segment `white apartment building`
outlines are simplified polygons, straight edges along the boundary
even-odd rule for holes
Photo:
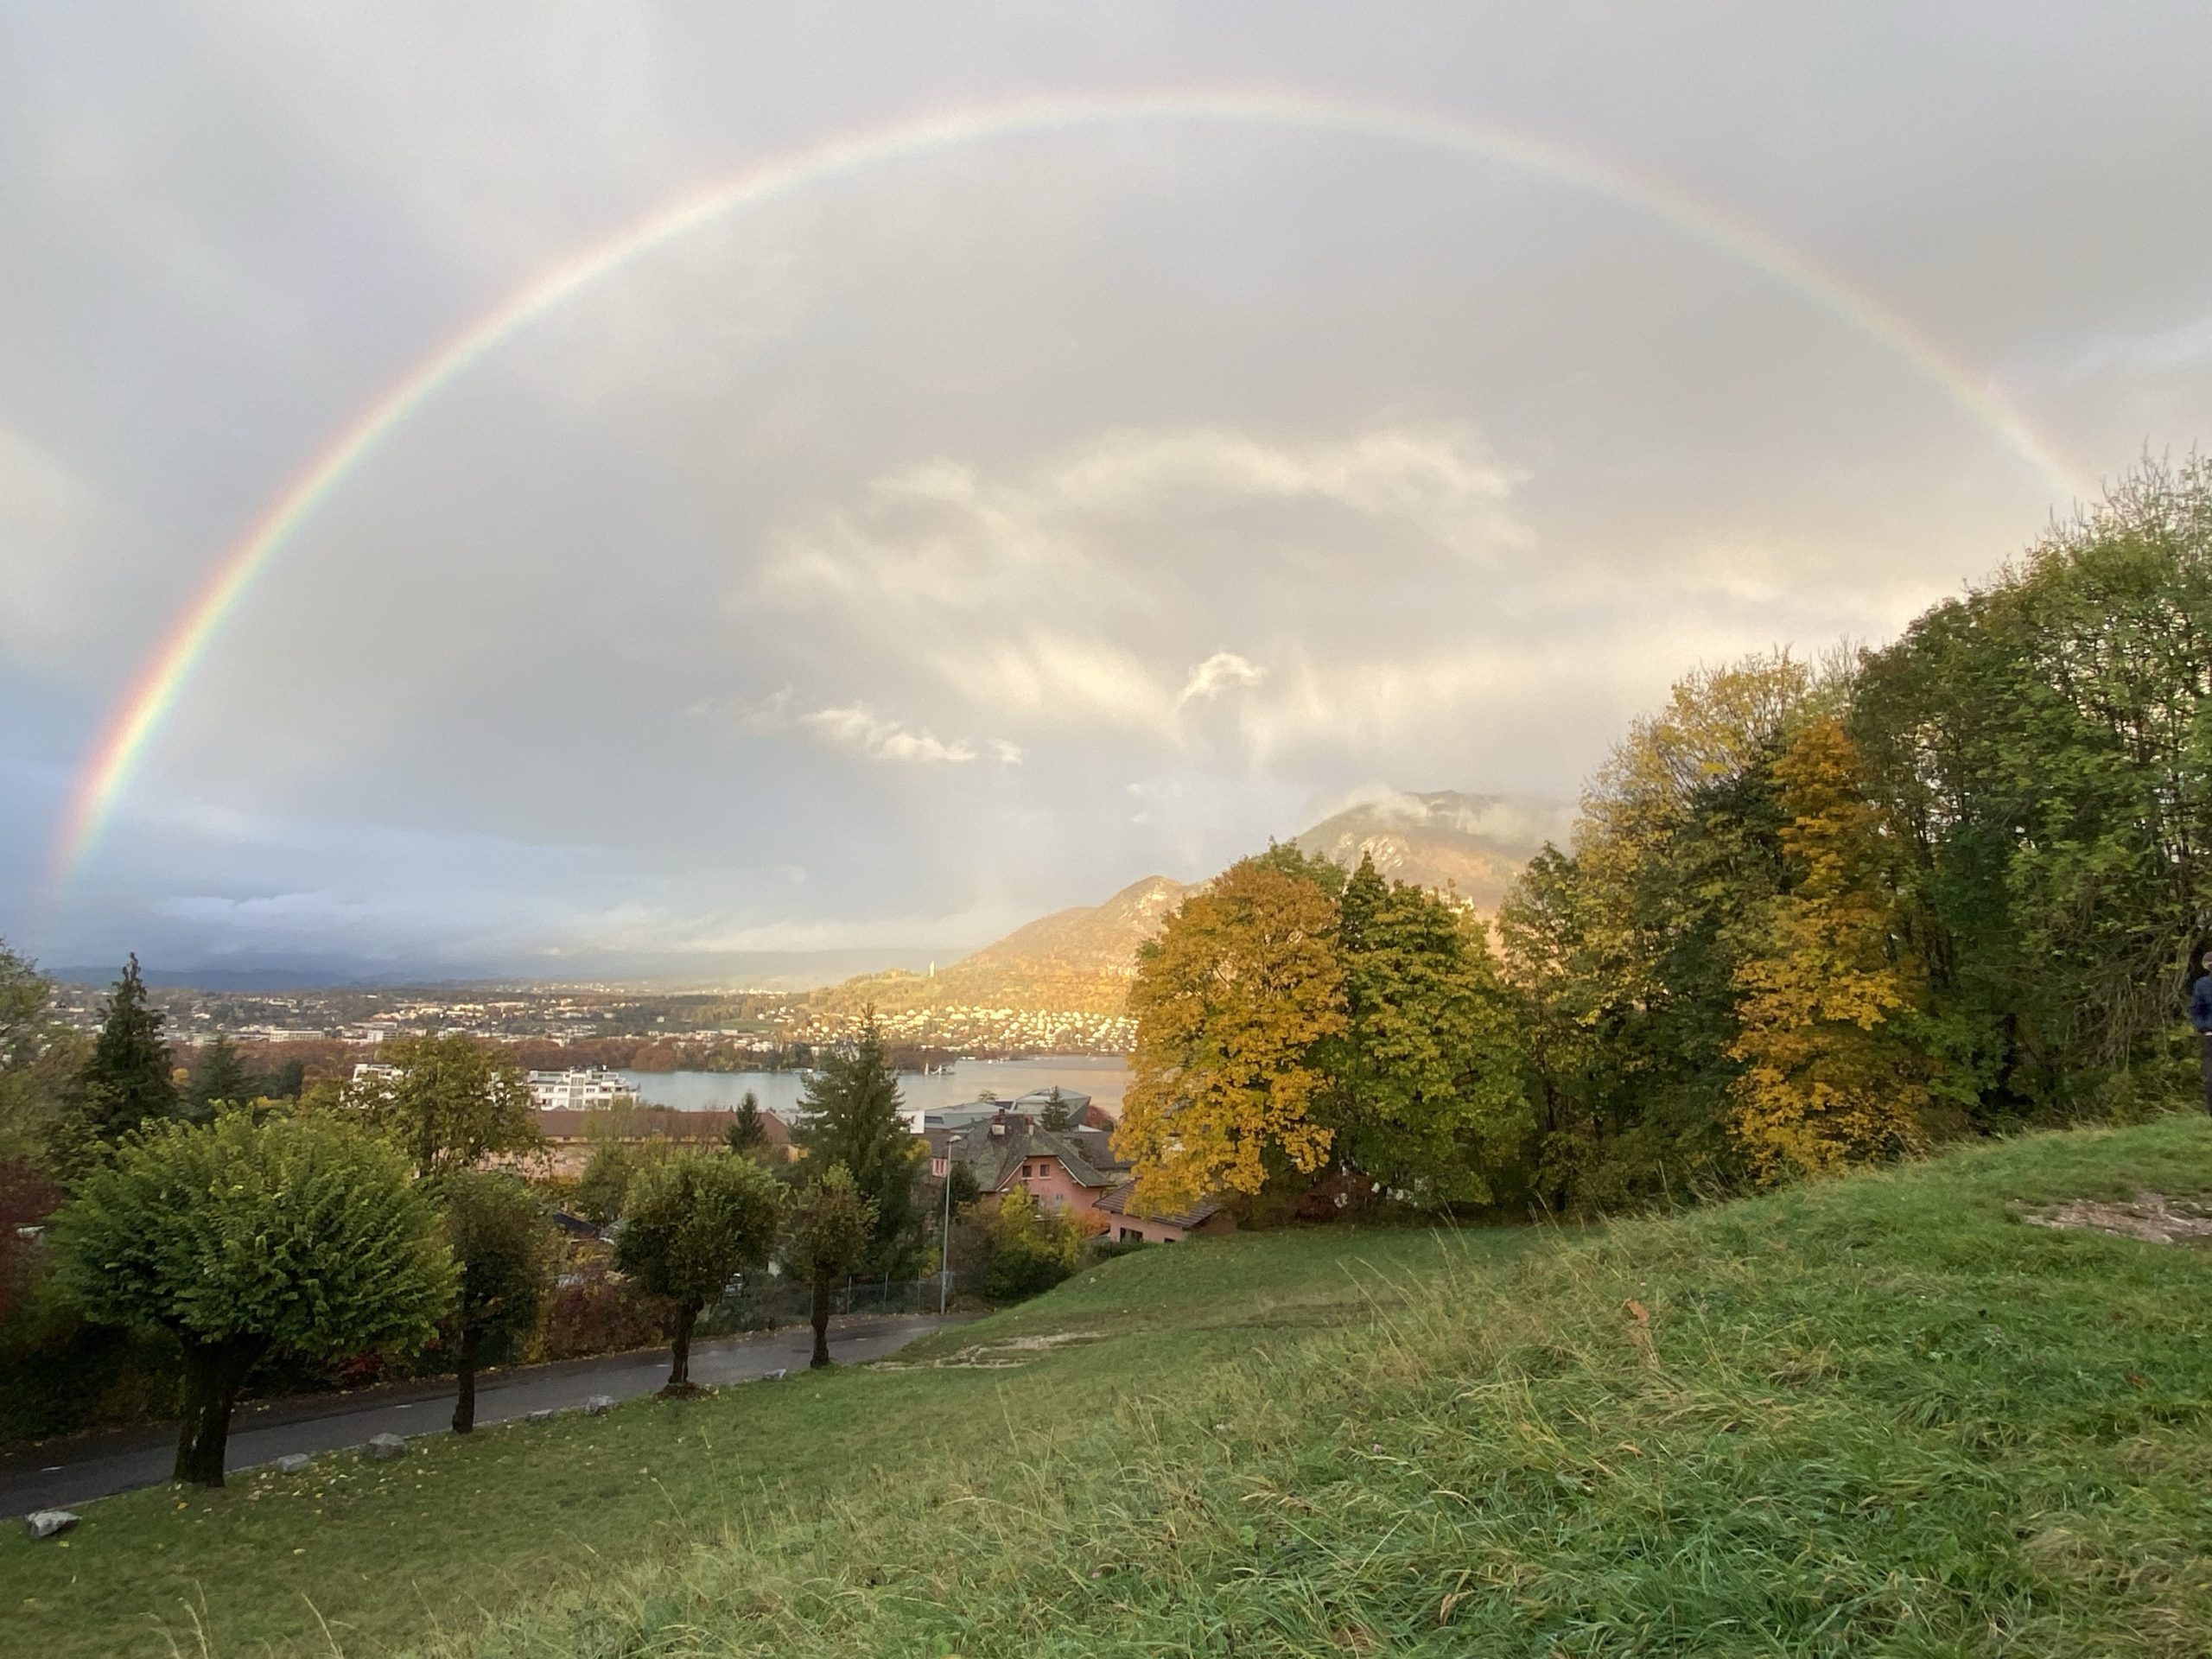
[[[618,1103],[634,1103],[638,1097],[636,1088],[614,1072],[602,1068],[560,1071],[531,1071],[526,1078],[536,1106],[541,1109],[588,1109],[609,1108]]]

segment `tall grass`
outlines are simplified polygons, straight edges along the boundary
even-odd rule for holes
[[[882,1366],[424,1443],[392,1465],[325,1459],[302,1478],[258,1477],[212,1499],[147,1493],[91,1507],[69,1553],[0,1536],[0,1651],[39,1655],[427,1653],[440,1659],[862,1655],[2113,1655],[2212,1654],[2212,1254],[2021,1224],[2020,1206],[2077,1198],[2212,1194],[2212,1126],[2188,1118],[2124,1130],[2039,1136],[1604,1234],[1313,1232],[1245,1236],[1137,1254]]]
[[[2070,1197],[2212,1191],[2212,1129],[2176,1120],[2135,1131],[2042,1137],[1563,1244],[1501,1272],[1486,1254],[1450,1249],[1414,1277],[1340,1269],[1363,1287],[1365,1314],[1325,1337],[1133,1386],[1103,1423],[1045,1409],[1044,1375],[1005,1386],[992,1453],[893,1489],[784,1494],[696,1548],[435,1648],[448,1655],[1188,1654],[2204,1654],[2212,1651],[2212,1344],[2206,1341],[2212,1259],[2196,1250],[2023,1226],[2018,1205]],[[1032,1313],[1079,1319],[1081,1296]]]

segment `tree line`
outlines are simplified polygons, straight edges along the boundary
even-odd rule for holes
[[[88,1043],[52,1019],[50,988],[29,963],[0,947],[0,1159],[60,1189],[39,1248],[60,1291],[86,1319],[173,1338],[182,1360],[182,1411],[175,1478],[221,1485],[230,1419],[248,1379],[265,1361],[413,1351],[435,1342],[453,1357],[458,1379],[454,1431],[474,1427],[475,1375],[486,1352],[532,1322],[550,1285],[555,1233],[547,1198],[514,1166],[540,1145],[530,1091],[513,1058],[461,1034],[391,1039],[376,1073],[277,1095],[285,1080],[248,1074],[219,1039],[180,1085],[158,1011],[149,1005],[135,958],[111,988],[99,1030]],[[662,1308],[672,1357],[667,1395],[690,1394],[690,1347],[700,1316],[741,1280],[774,1267],[811,1287],[814,1365],[826,1365],[831,1289],[861,1269],[905,1268],[917,1249],[917,1144],[906,1128],[889,1056],[872,1028],[810,1073],[795,1139],[805,1159],[770,1167],[757,1111],[740,1116],[723,1147],[671,1146],[629,1170],[612,1208],[614,1267]],[[28,1264],[12,1258],[4,1266],[13,1286]]]
[[[1141,1197],[1169,1208],[1216,1192],[1255,1213],[1400,1205],[1431,1211],[1491,1205],[1586,1214],[1740,1189],[1896,1159],[1959,1137],[2035,1125],[2124,1119],[2174,1105],[2196,1090],[2197,1046],[2182,1022],[2189,976],[2212,921],[2212,467],[2147,464],[1987,581],[1925,612],[1892,644],[1808,660],[1785,649],[1689,673],[1623,737],[1587,787],[1571,844],[1534,859],[1488,926],[1453,900],[1274,849],[1235,866],[1186,905],[1142,955],[1130,1002],[1139,1028],[1121,1147],[1139,1163]]]

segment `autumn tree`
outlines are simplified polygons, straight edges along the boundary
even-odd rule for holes
[[[1512,1014],[1478,919],[1421,887],[1385,880],[1364,855],[1340,898],[1336,948],[1343,972],[1347,1027],[1322,1051],[1331,1080],[1320,1114],[1333,1131],[1332,1152],[1340,1163],[1414,1204],[1432,1208],[1491,1200],[1494,1175],[1516,1158],[1530,1124]]]
[[[1919,987],[1913,967],[1903,954],[1878,810],[1861,793],[1856,748],[1839,718],[1815,720],[1799,733],[1773,767],[1786,820],[1781,833],[1791,886],[1768,906],[1763,948],[1738,967],[1740,1033],[1729,1052],[1745,1066],[1735,1085],[1737,1126],[1758,1176],[1769,1181],[1789,1173],[1821,1173],[1905,1154],[1923,1145],[1929,1060],[1909,1025]]]
[[[1178,1208],[1218,1192],[1257,1194],[1277,1167],[1310,1173],[1324,1166],[1332,1136],[1313,1113],[1328,1078],[1314,1057],[1317,1045],[1346,1030],[1344,976],[1334,950],[1338,907],[1324,887],[1262,859],[1246,859],[1188,899],[1141,953],[1128,1005],[1137,1027],[1128,1090],[1114,1146],[1136,1166],[1138,1201],[1149,1207]]]
[[[827,1337],[833,1290],[863,1262],[874,1237],[874,1205],[861,1194],[849,1171],[839,1163],[800,1189],[789,1211],[783,1254],[786,1266],[811,1287],[810,1317],[814,1339],[810,1368],[831,1364]]]
[[[1586,792],[1571,852],[1539,855],[1516,882],[1498,915],[1505,977],[1520,1004],[1516,1025],[1540,1071],[1529,1090],[1540,1115],[1531,1185],[1545,1203],[1590,1213],[1731,1185],[1743,1177],[1743,1145],[1732,1131],[1737,965],[1756,944],[1756,924],[1783,881],[1782,818],[1770,767],[1791,727],[1847,695],[1846,664],[1808,664],[1781,652],[1685,676],[1660,711],[1635,721]]]
[[[775,1242],[781,1218],[782,1191],[773,1178],[756,1162],[723,1151],[683,1150],[646,1163],[631,1177],[615,1240],[615,1266],[644,1290],[671,1305],[671,1370],[664,1395],[693,1392],[688,1373],[690,1343],[696,1319],[746,1268],[766,1260]]]
[[[474,1166],[491,1154],[534,1150],[541,1138],[528,1084],[515,1061],[463,1033],[392,1039],[380,1049],[385,1069],[346,1085],[343,1101],[408,1154],[419,1174],[427,1176],[450,1167]]]
[[[909,1266],[916,1248],[917,1229],[913,1192],[918,1144],[906,1119],[895,1074],[871,1010],[858,1036],[824,1050],[805,1083],[791,1139],[819,1168],[842,1164],[850,1173],[861,1197],[875,1209],[875,1217],[866,1265],[872,1273],[897,1277]]]
[[[207,1125],[158,1122],[86,1172],[54,1226],[64,1287],[93,1320],[169,1332],[181,1345],[186,1393],[175,1478],[213,1487],[223,1484],[228,1427],[241,1386],[256,1363],[274,1352],[317,1359],[416,1343],[429,1337],[452,1302],[454,1276],[431,1205],[394,1148],[331,1116],[276,1117],[263,1123],[235,1112]]]
[[[442,1175],[435,1185],[444,1236],[458,1272],[458,1292],[453,1314],[458,1394],[451,1427],[457,1434],[473,1432],[476,1376],[486,1345],[525,1332],[535,1322],[550,1274],[552,1236],[543,1204],[521,1179],[505,1172],[457,1168]]]

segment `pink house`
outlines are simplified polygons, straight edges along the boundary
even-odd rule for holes
[[[1044,1209],[1074,1213],[1097,1231],[1116,1239],[1172,1243],[1201,1232],[1230,1231],[1234,1220],[1212,1199],[1181,1212],[1157,1216],[1135,1212],[1129,1204],[1134,1185],[1127,1162],[1115,1156],[1108,1131],[1089,1128],[1046,1130],[1027,1116],[1008,1110],[963,1129],[930,1132],[932,1173],[941,1177],[956,1160],[969,1166],[984,1193],[1002,1193],[1019,1185]]]

